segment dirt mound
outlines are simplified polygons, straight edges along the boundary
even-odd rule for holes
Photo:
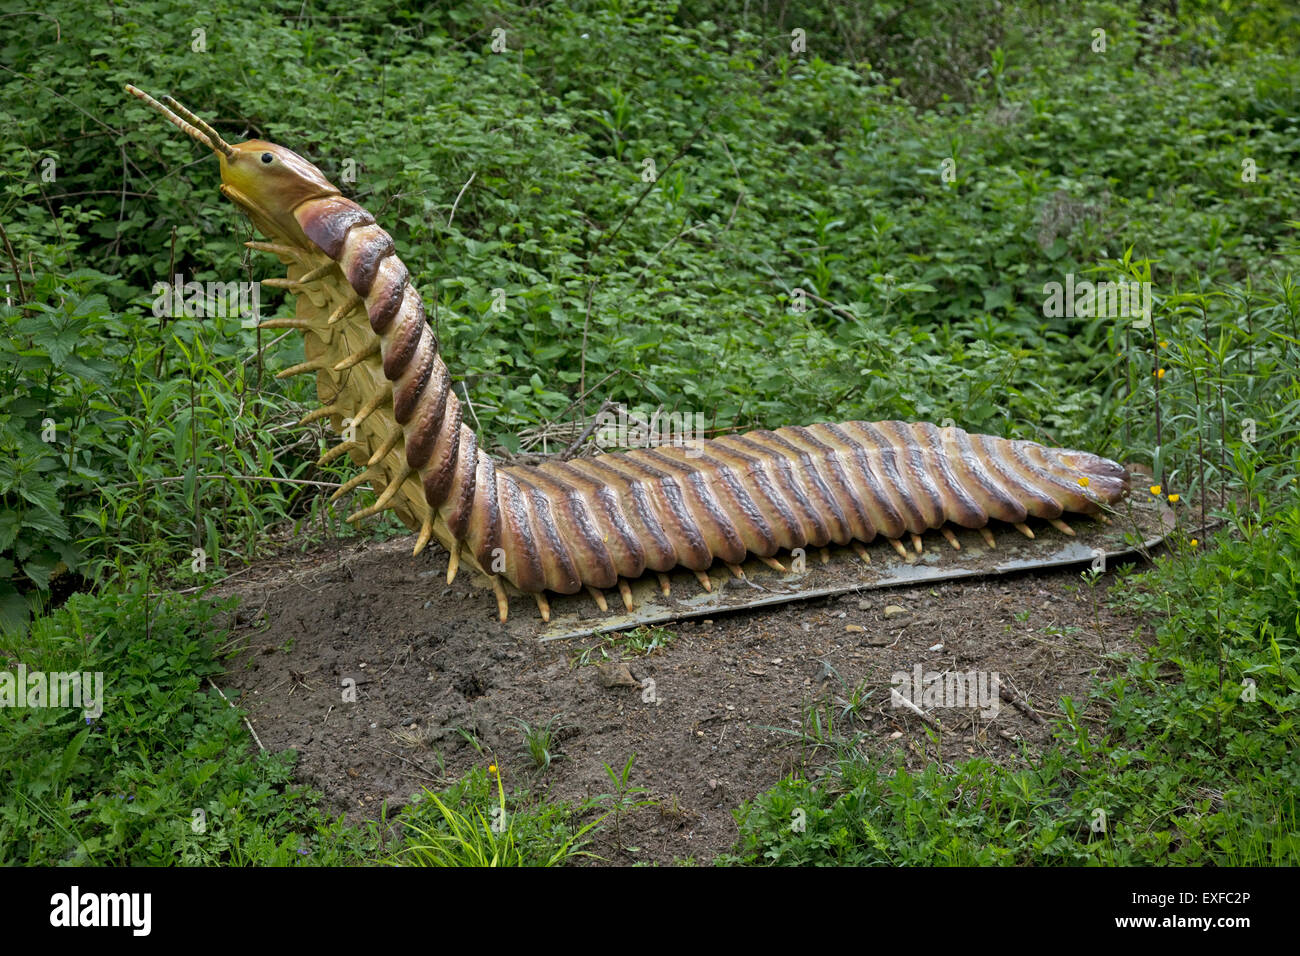
[[[509,784],[547,790],[552,798],[577,800],[610,790],[605,764],[620,769],[635,752],[634,782],[659,804],[637,810],[621,829],[623,849],[608,831],[592,848],[610,863],[707,861],[731,847],[737,835],[732,809],[805,763],[809,751],[795,735],[815,701],[848,701],[855,688],[871,692],[855,726],[878,753],[901,747],[911,767],[981,755],[1006,764],[1018,762],[1022,741],[1037,749],[1051,738],[1047,723],[1065,694],[1084,700],[1093,676],[1112,667],[1106,654],[1132,645],[1133,625],[1105,609],[1105,582],[1094,591],[1082,586],[1076,570],[850,594],[667,626],[676,638],[647,656],[628,657],[626,673],[600,672],[601,654],[582,655],[602,638],[539,642],[536,612],[517,598],[510,622],[499,624],[491,594],[464,582],[445,585],[447,554],[431,549],[415,559],[405,539],[379,544],[359,542],[305,556],[297,553],[254,566],[214,592],[243,598],[233,626],[239,649],[222,689],[242,703],[265,747],[299,751],[298,778],[323,792],[334,809],[376,819],[384,801],[392,811],[423,786],[437,787],[494,758]],[[891,703],[891,680],[918,667],[924,672],[997,673],[1004,692],[995,717],[975,706],[933,711],[944,726],[940,754],[921,717]],[[526,754],[516,717],[535,727],[563,714],[560,756],[539,780]]]

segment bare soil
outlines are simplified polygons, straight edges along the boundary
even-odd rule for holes
[[[288,553],[253,566],[213,591],[243,599],[231,622],[236,646],[222,689],[243,706],[267,749],[298,751],[298,779],[323,793],[327,806],[352,818],[377,819],[385,802],[390,815],[423,787],[442,788],[476,764],[498,763],[508,786],[525,786],[552,799],[579,801],[610,790],[605,764],[618,769],[635,753],[632,781],[656,801],[623,821],[618,844],[607,827],[590,848],[609,864],[709,862],[737,840],[733,809],[791,772],[816,773],[816,761],[797,737],[813,704],[830,700],[836,715],[856,687],[872,692],[853,729],[865,733],[861,746],[878,753],[900,750],[911,768],[980,755],[1009,766],[1050,743],[1050,722],[1065,695],[1085,702],[1094,677],[1114,669],[1113,652],[1140,650],[1138,624],[1106,609],[1107,576],[1092,590],[1074,569],[865,591],[666,625],[676,638],[652,655],[626,658],[630,678],[582,661],[583,652],[602,643],[601,636],[545,642],[532,601],[513,600],[511,621],[499,624],[491,594],[462,578],[446,586],[447,554],[431,549],[412,559],[408,539],[378,543],[356,539],[313,554]],[[991,719],[973,707],[934,711],[944,729],[939,741],[919,717],[891,703],[891,674],[922,670],[996,672],[1008,698]],[[564,727],[557,758],[543,776],[536,772],[514,717],[538,727],[559,714]],[[356,703],[344,702],[344,682],[355,681]],[[1085,706],[1087,720],[1105,716]],[[834,561],[857,560],[845,550]]]

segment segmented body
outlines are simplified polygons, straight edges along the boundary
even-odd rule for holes
[[[391,445],[391,453],[365,473],[386,503],[393,502],[409,526],[438,533],[447,547],[462,550],[481,571],[498,572],[522,591],[575,593],[585,586],[608,588],[649,571],[705,570],[717,559],[739,565],[749,554],[770,557],[785,549],[871,541],[879,534],[894,539],[952,524],[979,529],[992,518],[1017,525],[1030,516],[1051,519],[1068,512],[1093,513],[1128,489],[1124,469],[1100,456],[929,425],[895,422],[824,424],[724,436],[691,448],[671,446],[527,467],[499,467],[479,446],[463,415],[419,296],[389,237],[362,208],[340,196],[305,202],[294,213],[305,234],[339,270],[320,278],[336,314],[355,302],[331,327],[345,333],[308,350],[319,355],[321,398],[341,416],[382,392],[378,370],[391,388],[391,398],[376,411],[376,423],[391,419],[398,428],[369,430],[352,457],[361,463]],[[366,371],[358,396],[340,403],[341,379]],[[369,352],[376,340],[379,348],[340,376],[332,367],[340,359]],[[403,489],[392,496],[383,490],[394,481]],[[319,324],[306,331],[309,340],[320,335]]]
[[[416,553],[434,536],[450,551],[452,576],[462,560],[491,579],[503,621],[508,607],[503,581],[536,595],[545,618],[544,591],[573,594],[585,587],[598,590],[618,586],[629,602],[625,580],[682,566],[700,572],[717,560],[736,566],[750,555],[770,559],[781,550],[870,541],[883,534],[902,552],[897,539],[953,524],[982,529],[992,518],[1021,526],[1028,516],[1057,520],[1064,512],[1095,513],[1127,493],[1129,476],[1120,465],[1093,454],[968,433],[958,428],[896,422],[822,424],[724,436],[690,448],[670,446],[526,467],[499,467],[468,428],[421,299],[389,236],[366,210],[344,197],[313,166],[285,149],[255,142],[229,147],[207,126],[203,127],[224,151],[275,150],[292,173],[291,189],[256,203],[231,185],[222,188],[272,241],[249,245],[276,254],[290,269],[282,285],[297,295],[296,317],[263,324],[302,330],[307,361],[280,374],[315,373],[323,406],[304,421],[329,416],[338,432],[353,436],[325,454],[323,462],[345,453],[363,469],[338,495],[369,481],[379,498],[353,520],[389,507],[417,534]],[[134,89],[198,140],[219,147]],[[202,123],[170,99],[184,117]]]

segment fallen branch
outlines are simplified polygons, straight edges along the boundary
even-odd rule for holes
[[[266,749],[257,734],[247,716],[243,715],[243,721],[261,751],[265,751]],[[208,681],[209,685],[222,697],[232,709],[239,710],[209,676]]]

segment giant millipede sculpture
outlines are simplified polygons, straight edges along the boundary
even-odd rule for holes
[[[546,591],[569,595],[587,589],[602,611],[607,609],[604,590],[616,588],[631,611],[630,581],[654,571],[667,595],[667,572],[682,565],[708,590],[707,570],[718,559],[743,576],[739,564],[752,555],[780,570],[779,551],[834,544],[861,548],[880,534],[906,559],[905,534],[919,554],[925,530],[940,530],[954,547],[960,546],[947,524],[978,530],[992,547],[991,519],[1007,522],[1031,538],[1027,517],[1044,518],[1069,535],[1063,513],[1097,514],[1126,494],[1130,480],[1123,466],[1097,455],[919,423],[853,422],[761,430],[703,441],[697,448],[663,447],[526,466],[500,466],[482,449],[466,422],[419,295],[389,236],[365,209],[345,197],[310,163],[286,148],[258,140],[229,145],[212,127],[169,96],[159,101],[130,85],[127,89],[218,156],[223,192],[268,239],[246,245],[278,256],[288,277],[264,281],[297,295],[295,316],[264,321],[260,327],[298,329],[304,337],[306,361],[280,372],[279,377],[315,372],[320,406],[301,423],[327,418],[347,439],[324,453],[321,465],[345,454],[363,470],[336,491],[335,499],[368,482],[379,497],[349,522],[390,509],[416,534],[416,555],[436,536],[449,553],[449,583],[463,562],[489,579],[501,620],[508,618],[507,583],[535,596],[543,620],[550,619]]]

